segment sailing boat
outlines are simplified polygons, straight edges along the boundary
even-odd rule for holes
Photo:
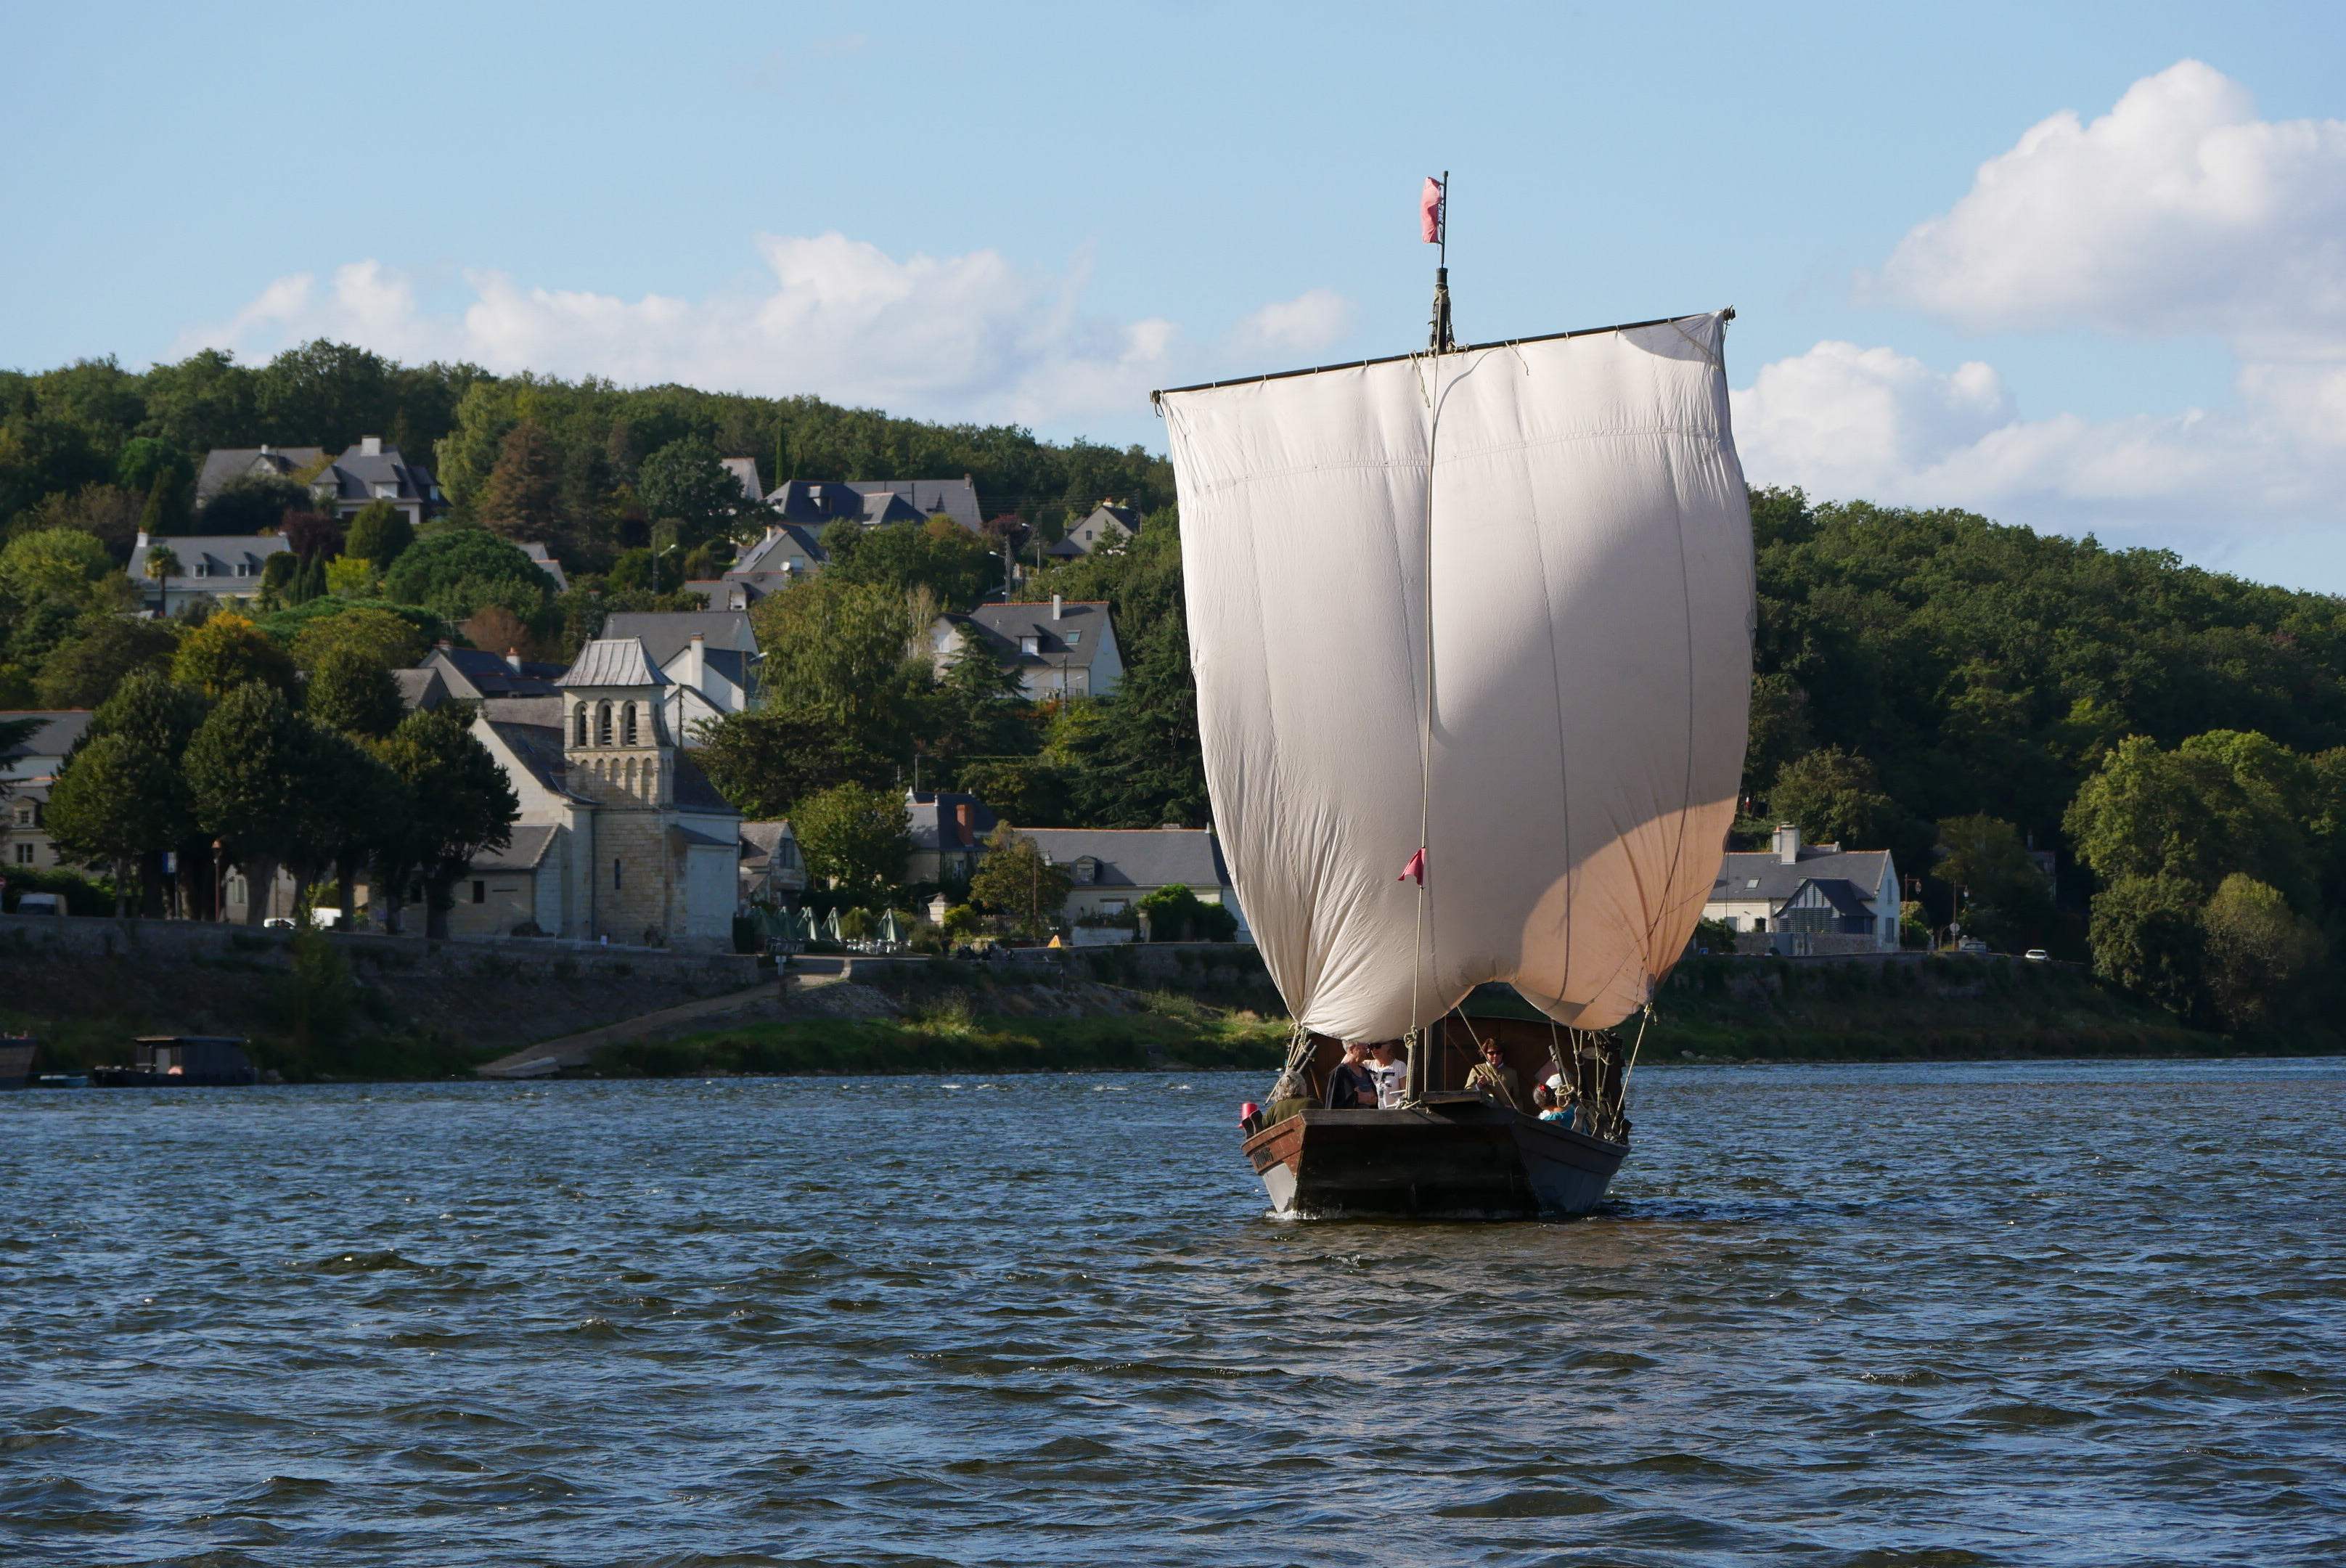
[[[1175,467],[1203,759],[1223,852],[1267,966],[1297,1025],[1268,1109],[1247,1117],[1243,1147],[1279,1215],[1511,1217],[1584,1213],[1600,1201],[1628,1149],[1626,1061],[1615,1026],[1641,1013],[1692,936],[1731,825],[1745,742],[1756,604],[1747,494],[1731,437],[1722,361],[1726,311],[1462,347],[1450,341],[1445,266],[1427,351],[1158,392]],[[1402,1041],[1409,1066],[1401,1105],[1384,1109],[1321,1109],[1343,1042]],[[1487,1041],[1515,1072],[1517,1105],[1468,1087]],[[1473,1017],[1467,998],[1504,983],[1529,1004],[1519,1018]],[[1528,1086],[1554,1080],[1575,1108],[1569,1125],[1532,1115]]]

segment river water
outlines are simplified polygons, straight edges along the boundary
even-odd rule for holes
[[[0,1102],[0,1560],[12,1563],[757,1564],[783,1563],[2338,1564],[2346,1545],[2346,1061],[2290,1063],[1663,1068],[1641,1074],[1637,1147],[1598,1216],[1553,1226],[1269,1222],[1231,1125],[1254,1077],[1080,1076],[1017,1080],[797,1080],[25,1093]]]

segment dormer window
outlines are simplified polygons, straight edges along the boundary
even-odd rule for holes
[[[1030,635],[1022,636],[1019,640],[1020,652],[1023,657],[1040,657],[1040,636]]]
[[[396,499],[399,493],[399,485],[394,482],[378,482],[372,486],[374,496],[379,499]]]
[[[200,578],[209,576],[210,574],[209,563],[199,560],[194,565],[191,575]]]
[[[1097,881],[1098,862],[1096,858],[1086,855],[1076,859],[1070,867],[1072,881],[1078,885],[1092,885]]]
[[[1071,630],[1064,634],[1064,639],[1067,647],[1072,648],[1079,645],[1083,633],[1079,630]]]

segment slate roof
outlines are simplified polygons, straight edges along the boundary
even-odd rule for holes
[[[362,504],[377,498],[376,488],[381,484],[393,487],[392,499],[422,502],[426,509],[438,502],[438,493],[431,472],[407,459],[398,447],[372,439],[352,444],[311,482],[312,493],[345,504]]]
[[[35,778],[46,776],[71,750],[85,734],[93,717],[93,710],[0,710],[0,723],[38,718],[46,722],[24,741],[0,751],[0,773]],[[28,773],[25,770],[38,764],[44,768],[42,774]]]
[[[493,722],[513,723],[549,728],[560,735],[564,712],[564,699],[558,695],[548,694],[541,696],[490,697],[482,702],[482,713]]]
[[[400,691],[403,705],[409,711],[427,710],[437,707],[451,695],[438,667],[426,667],[395,670],[391,673]]]
[[[505,849],[485,850],[473,859],[468,869],[474,872],[498,873],[534,870],[542,863],[554,841],[556,830],[553,824],[517,824],[510,829],[511,840]]]
[[[444,643],[436,647],[421,667],[441,669],[451,695],[474,700],[501,697],[550,695],[566,666],[524,660],[516,672],[503,656],[487,649],[460,648]]]
[[[1141,528],[1141,516],[1137,508],[1104,502],[1092,512],[1067,526],[1067,537],[1073,539],[1082,535],[1085,543],[1078,545],[1078,549],[1094,548],[1114,536],[1114,529],[1104,529],[1101,525],[1108,521],[1119,525],[1127,534],[1137,535]]]
[[[959,850],[978,847],[999,822],[999,815],[972,794],[950,792],[908,792],[906,799],[912,850]],[[971,835],[964,836],[959,824],[957,808],[964,803],[971,805]]]
[[[296,471],[318,461],[324,453],[321,447],[260,447],[241,449],[214,449],[208,452],[197,481],[194,504],[199,510],[221,489],[238,478],[259,473],[289,477]]]
[[[688,752],[679,749],[674,754],[673,766],[674,799],[676,807],[682,810],[719,813],[740,816],[738,810],[716,789]]]
[[[1005,662],[1056,668],[1088,669],[1111,636],[1110,609],[1106,602],[1065,602],[1059,620],[1053,619],[1049,602],[984,605],[966,615],[951,616],[968,636],[973,632]],[[1037,639],[1038,654],[1022,657],[1022,638],[1031,636]]]
[[[967,474],[959,479],[860,481],[852,482],[791,480],[777,487],[766,499],[784,522],[817,527],[842,518],[871,524],[918,519],[941,512],[971,532],[979,532],[982,518],[973,480]]]
[[[795,844],[794,835],[787,820],[771,821],[743,821],[740,830],[743,865],[754,869],[760,869],[770,865],[773,856],[785,843]]]
[[[755,651],[758,644],[749,614],[740,611],[712,610],[701,611],[617,613],[607,616],[601,636],[607,639],[638,638],[654,661],[664,667],[686,650],[692,634],[700,633],[708,651]]]
[[[586,645],[568,671],[552,683],[558,687],[659,687],[675,684],[653,663],[641,639],[630,636],[599,638]]]
[[[720,458],[720,464],[741,486],[746,499],[753,503],[762,500],[765,494],[755,459],[748,457]]]
[[[556,594],[559,595],[567,593],[569,589],[566,575],[558,560],[551,557],[546,545],[541,543],[524,543],[519,546],[554,582]]]
[[[566,789],[566,759],[564,749],[562,730],[557,727],[500,721],[493,717],[487,719],[493,731],[541,786],[556,794],[577,799]]]
[[[1021,829],[1020,833],[1033,840],[1050,862],[1064,867],[1088,854],[1099,863],[1093,886],[1158,887],[1180,882],[1194,889],[1215,890],[1230,884],[1215,836],[1208,830],[1165,829],[1145,830]]]
[[[828,560],[813,528],[799,523],[785,523],[777,525],[772,533],[747,547],[722,576],[729,579],[780,571],[778,565],[766,565],[770,560],[778,563],[790,557],[793,547],[817,565]]]
[[[182,568],[164,581],[169,590],[209,592],[226,583],[258,589],[266,556],[291,549],[291,542],[280,535],[228,535],[159,536],[135,544],[126,569],[132,582],[151,594],[154,583],[145,573],[149,545],[168,546]],[[207,567],[208,575],[200,577],[195,575],[199,562]],[[240,576],[235,568],[240,565],[246,569]]]
[[[1842,851],[1836,846],[1802,846],[1798,862],[1786,865],[1773,850],[1729,852],[1708,901],[1746,903],[1762,901],[1778,907],[1795,895],[1803,881],[1841,880],[1853,886],[1861,897],[1870,901],[1890,870],[1890,850]],[[1895,913],[1875,911],[1869,902],[1858,914]]]

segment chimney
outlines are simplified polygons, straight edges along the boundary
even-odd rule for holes
[[[705,633],[694,632],[688,637],[688,650],[690,655],[689,672],[686,684],[699,689],[703,685],[705,667]]]
[[[1064,601],[1063,595],[1058,593],[1054,593],[1052,600],[1052,620],[1056,621],[1062,619]]]
[[[509,647],[505,657],[505,661],[512,671],[517,675],[521,673],[523,662],[516,647]]]
[[[382,439],[378,436],[365,436],[361,441],[361,456],[380,457],[382,453]]]
[[[965,846],[974,846],[976,842],[974,826],[974,810],[971,801],[964,800],[955,803],[955,818],[962,843]]]
[[[1797,864],[1800,857],[1800,833],[1797,824],[1782,823],[1775,829],[1772,838],[1772,848],[1780,863],[1788,865]]]
[[[435,647],[441,650],[451,650],[453,646],[451,640],[443,638],[436,641]]]

